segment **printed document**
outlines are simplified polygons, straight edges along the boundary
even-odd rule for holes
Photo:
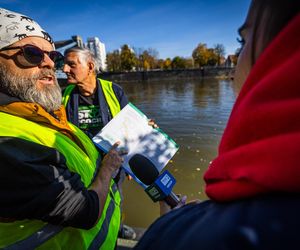
[[[146,115],[130,102],[93,138],[94,143],[104,152],[108,152],[113,144],[118,141],[122,142],[117,149],[127,149],[128,154],[124,156],[124,163],[122,166],[128,174],[132,176],[140,185],[145,186],[135,177],[130,168],[128,162],[131,157],[136,154],[141,154],[151,160],[159,172],[164,168],[177,151],[179,147],[168,135],[158,128],[154,128],[148,124],[148,119]]]

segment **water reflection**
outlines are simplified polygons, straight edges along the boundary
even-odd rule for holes
[[[178,153],[174,156],[171,162],[166,167],[175,177],[177,181],[173,191],[176,193],[187,194],[189,200],[198,199],[205,199],[203,178],[203,174],[209,163],[217,155],[217,147],[226,124],[235,99],[234,91],[232,81],[211,79],[203,79],[201,80],[170,81],[135,83],[125,83],[121,84],[125,91],[130,101],[143,111],[150,118],[154,118],[162,130],[171,136],[180,146]],[[125,203],[124,203],[125,223],[137,227],[147,227],[154,219],[158,217],[158,205],[153,203],[136,183],[125,181],[124,186]]]

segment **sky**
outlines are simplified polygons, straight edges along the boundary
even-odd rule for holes
[[[54,41],[71,39],[73,35],[80,35],[85,43],[89,37],[97,37],[105,44],[106,52],[111,52],[126,44],[133,48],[147,49],[151,48],[158,51],[158,57],[164,59],[178,56],[188,58],[199,43],[206,43],[209,48],[219,43],[225,45],[225,55],[233,54],[239,46],[237,29],[243,24],[251,1],[247,0],[80,0],[53,0],[49,1],[41,0],[0,0],[0,7],[24,14],[34,19],[51,35]]]

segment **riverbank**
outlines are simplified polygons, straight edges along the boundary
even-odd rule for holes
[[[98,75],[99,77],[105,79],[110,80],[114,82],[132,82],[149,81],[153,81],[187,79],[215,78],[222,79],[231,79],[233,76],[234,68],[228,67],[204,67],[201,69],[195,69],[161,70],[146,71],[128,72],[104,72]]]
[[[129,82],[137,82],[160,81],[176,80],[185,79],[202,79],[206,78],[225,79],[233,79],[234,72],[234,68],[230,67],[203,67],[201,70],[200,68],[194,69],[188,69],[166,70],[139,71],[129,72],[103,72],[97,75],[98,77],[118,83]],[[65,86],[67,84],[66,79],[58,78],[59,82],[61,86]],[[62,73],[63,77],[65,75]]]

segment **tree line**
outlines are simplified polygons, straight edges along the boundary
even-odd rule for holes
[[[108,53],[106,58],[107,68],[108,71],[116,72],[125,71],[143,71],[160,69],[161,70],[178,69],[182,69],[197,68],[205,66],[211,66],[224,65],[226,60],[225,59],[225,47],[221,44],[217,44],[210,48],[204,43],[199,43],[197,47],[193,50],[191,58],[187,58],[176,56],[172,59],[171,58],[161,59],[158,58],[158,50],[151,48],[147,49],[137,48],[130,48],[130,45],[125,44],[118,50]],[[237,61],[238,53],[238,49],[235,55],[230,55],[231,65],[236,65]]]

